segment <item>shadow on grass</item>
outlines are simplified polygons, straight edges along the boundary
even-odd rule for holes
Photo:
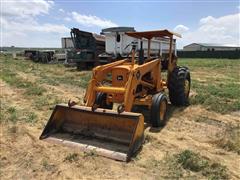
[[[134,106],[132,110],[134,112],[143,114],[144,116],[145,125],[145,129],[148,129],[146,128],[150,127],[149,131],[154,133],[158,133],[161,132],[161,131],[164,127],[165,126],[157,128],[153,127],[152,128],[151,121],[150,111],[152,111],[146,106]],[[183,110],[189,106],[181,106],[181,107],[170,105],[172,104],[168,104],[168,106],[166,116],[166,122],[165,127],[169,121],[169,120],[177,110],[179,112],[183,111],[185,111]]]

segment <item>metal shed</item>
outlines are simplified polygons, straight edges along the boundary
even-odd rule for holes
[[[183,51],[229,51],[240,50],[240,46],[234,45],[221,44],[207,43],[194,43],[187,45],[183,47]]]

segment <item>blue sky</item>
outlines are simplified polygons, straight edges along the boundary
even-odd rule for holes
[[[145,30],[153,28],[174,28],[178,24],[185,24],[192,27],[196,27],[200,18],[211,15],[216,17],[234,13],[237,13],[239,9],[237,9],[238,5],[238,1],[230,3],[226,1],[223,3],[187,3],[181,2],[183,3],[152,2],[148,3],[146,2],[130,3],[71,3],[61,2],[58,4],[59,8],[65,9],[65,10],[70,12],[73,11],[79,12],[82,14],[89,14],[108,19],[120,25],[128,25],[133,26],[140,30]]]
[[[1,44],[4,46],[16,45],[14,46],[37,47],[61,47],[60,38],[64,36],[69,36],[70,28],[77,27],[80,29],[97,33],[103,28],[114,26],[133,26],[137,31],[161,29],[168,29],[181,33],[183,37],[178,44],[178,48],[193,42],[233,44],[239,44],[240,5],[239,1],[224,0],[206,1],[208,0],[196,1],[192,0],[164,1],[137,1],[133,2],[125,1],[124,2],[118,1],[93,1],[95,2],[71,0],[69,1],[58,0],[60,1],[31,0],[1,0]]]

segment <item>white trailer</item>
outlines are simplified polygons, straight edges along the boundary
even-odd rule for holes
[[[138,51],[140,48],[140,44],[141,40],[129,36],[124,33],[129,32],[135,32],[135,29],[132,27],[113,27],[115,28],[111,28],[103,29],[101,34],[104,34],[106,42],[105,43],[105,49],[107,54],[110,54],[116,57],[125,57],[131,52],[132,46],[130,45],[135,44],[136,46]],[[150,50],[151,48],[150,54],[153,55],[161,55],[169,53],[169,49],[170,43],[169,39],[163,38],[156,38],[151,40]],[[143,44],[143,48],[145,56],[147,56],[148,43],[148,39],[142,39]],[[173,51],[176,56],[176,41],[174,38],[173,43]]]

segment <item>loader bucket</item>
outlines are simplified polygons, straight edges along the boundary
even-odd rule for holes
[[[93,152],[99,155],[118,160],[123,161],[129,161],[132,155],[141,147],[144,137],[144,119],[142,114],[136,113],[124,112],[120,114],[112,110],[101,109],[99,108],[93,112],[90,107],[81,106],[77,106],[69,107],[64,104],[58,104],[55,108],[51,116],[40,137],[41,140],[44,140],[59,144],[61,144],[75,148],[79,148],[81,150],[85,152]]]

